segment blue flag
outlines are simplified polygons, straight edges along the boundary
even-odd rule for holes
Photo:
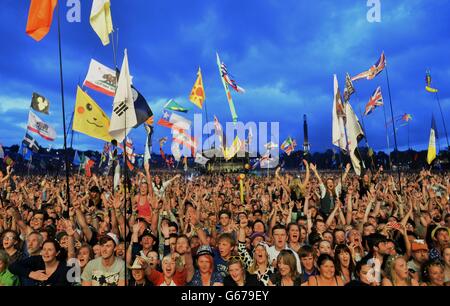
[[[25,161],[26,160],[28,161],[32,159],[32,150],[31,150],[22,143],[20,151],[20,153],[23,157]]]
[[[77,166],[81,164],[81,162],[78,154],[76,150],[75,152],[73,161],[73,165],[76,165]]]

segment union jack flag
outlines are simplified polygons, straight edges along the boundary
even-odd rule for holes
[[[222,61],[221,66],[221,71],[222,77],[227,83],[230,86],[236,91],[240,93],[245,93],[245,91],[242,87],[238,86],[232,75],[228,73],[228,71],[226,66]]]
[[[353,81],[365,78],[368,80],[370,80],[374,79],[377,75],[383,71],[386,65],[386,58],[384,52],[383,52],[378,60],[370,69],[355,76],[350,80]]]
[[[370,114],[377,106],[382,106],[383,104],[383,99],[381,91],[381,87],[379,86],[374,92],[371,97],[365,108],[365,114],[366,116]]]

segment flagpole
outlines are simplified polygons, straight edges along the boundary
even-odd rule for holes
[[[63,74],[62,57],[61,39],[60,12],[60,3],[58,3],[58,43],[59,57],[60,79],[61,100],[62,108],[63,127],[64,137],[64,154],[65,164],[66,186],[66,191],[67,207],[70,208],[70,192],[69,177],[69,173],[67,149],[67,139],[66,130],[65,113],[64,90]]]
[[[364,121],[364,117],[361,108],[361,106],[359,106],[359,109],[362,123],[362,127],[364,132],[364,136],[366,144],[368,150],[367,154],[368,154],[371,160],[372,169],[373,168],[375,168],[375,164],[374,162],[372,154],[371,156],[369,150],[370,150],[370,146],[368,142],[367,133],[365,127]],[[357,95],[356,95],[358,103],[359,105],[359,99]],[[362,158],[361,155],[360,157]]]
[[[450,146],[448,136],[445,122],[441,106],[439,98],[437,91],[435,94],[438,104],[440,111],[441,116],[444,128],[444,129],[446,136],[447,146],[447,150],[450,150]]]
[[[400,193],[402,190],[401,181],[401,177],[399,161],[399,155],[397,143],[397,136],[395,126],[395,122],[393,112],[393,108],[391,95],[390,84],[388,74],[387,64],[385,67],[385,68],[388,90],[390,105],[391,114],[392,118],[392,122],[394,131],[394,144],[396,153],[397,163],[397,170],[399,179],[399,183]]]

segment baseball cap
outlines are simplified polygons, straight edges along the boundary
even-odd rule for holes
[[[212,250],[210,246],[208,245],[202,245],[198,248],[197,253],[197,257],[204,255],[208,255],[212,256],[214,255]]]
[[[428,247],[424,240],[414,240],[411,245],[411,249],[414,253],[416,251],[423,250],[428,251]]]
[[[116,247],[119,243],[119,240],[116,234],[115,234],[111,232],[110,232],[108,233],[104,236],[103,235],[102,240],[104,239],[113,241],[115,244]],[[106,243],[106,242],[107,241],[103,242]]]

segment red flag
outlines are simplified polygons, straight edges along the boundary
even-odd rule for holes
[[[37,41],[41,40],[47,35],[50,30],[54,10],[57,4],[57,0],[31,0],[31,1],[26,29],[26,33],[30,36]]]
[[[85,164],[85,173],[87,177],[91,177],[91,170],[92,166],[96,163],[94,161],[86,157],[87,159],[87,160]]]

